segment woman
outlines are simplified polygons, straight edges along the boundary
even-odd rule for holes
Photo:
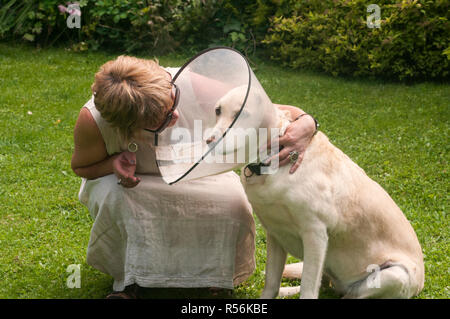
[[[121,56],[115,60],[105,63],[96,75],[92,86],[93,96],[81,110],[74,131],[75,147],[71,163],[73,171],[83,179],[79,195],[80,201],[87,206],[94,221],[87,252],[87,263],[114,278],[113,293],[109,297],[124,298],[135,297],[136,287],[214,287],[230,289],[242,282],[251,275],[255,268],[254,247],[255,228],[251,207],[246,197],[238,176],[233,172],[198,179],[169,186],[162,181],[155,163],[154,132],[174,125],[180,115],[176,107],[177,93],[171,79],[177,69],[164,69],[154,61]],[[303,116],[290,125],[279,143],[285,147],[278,155],[281,166],[290,162],[289,153],[294,150],[301,154],[290,170],[294,172],[300,163],[303,152],[315,130],[314,120],[308,116]],[[278,106],[291,112],[294,119],[305,112],[290,106]],[[129,145],[138,146],[136,153],[129,151]]]

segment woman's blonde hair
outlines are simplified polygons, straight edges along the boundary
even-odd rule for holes
[[[166,110],[172,101],[170,93],[171,86],[169,76],[165,70],[159,66],[157,61],[141,59],[122,55],[113,60],[108,62],[101,66],[99,71],[95,74],[95,80],[91,88],[94,94],[94,102],[97,109],[105,120],[118,129],[125,139],[130,139],[138,129],[142,129],[146,127],[154,127],[163,122]]]

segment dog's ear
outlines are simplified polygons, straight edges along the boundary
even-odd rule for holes
[[[257,101],[257,105],[261,105],[263,102],[262,92],[261,94],[260,90],[257,94],[257,98],[256,96]]]
[[[261,105],[261,104],[263,101],[262,93],[260,90],[253,88],[250,90],[250,94],[249,98],[250,98],[252,102],[250,103],[254,103],[257,106]]]

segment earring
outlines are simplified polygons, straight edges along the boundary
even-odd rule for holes
[[[133,153],[137,152],[138,148],[138,145],[136,143],[132,142],[130,144],[129,142],[127,149],[128,147],[128,151]]]

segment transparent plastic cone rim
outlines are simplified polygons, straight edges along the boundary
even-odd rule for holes
[[[202,51],[184,64],[173,78],[174,82],[180,90],[180,94],[178,106],[179,118],[174,126],[167,128],[157,136],[157,142],[155,147],[156,161],[162,177],[166,183],[171,184],[226,172],[241,167],[247,163],[257,162],[261,145],[266,145],[267,137],[258,130],[262,127],[267,127],[268,121],[273,105],[242,54],[232,48],[224,47],[218,47]]]

